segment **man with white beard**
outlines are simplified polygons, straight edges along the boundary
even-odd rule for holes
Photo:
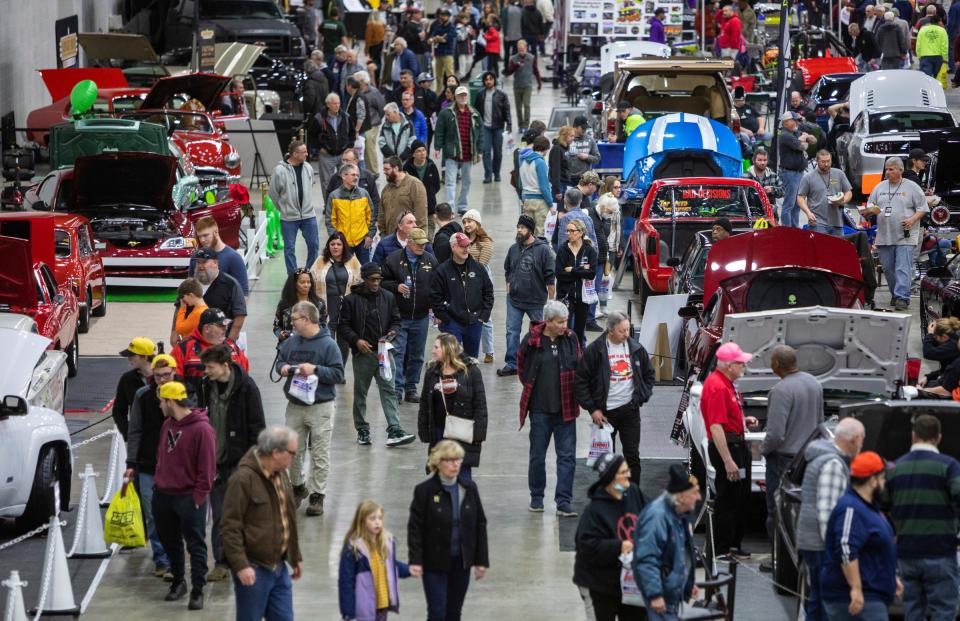
[[[231,320],[227,338],[236,341],[239,336],[247,314],[246,305],[242,289],[237,280],[219,269],[219,262],[217,254],[211,250],[204,247],[195,252],[196,272],[195,277],[204,289],[203,298],[208,307],[219,309]]]

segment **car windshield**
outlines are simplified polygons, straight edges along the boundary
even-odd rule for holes
[[[916,131],[949,127],[954,127],[955,123],[951,114],[947,112],[915,111],[890,112],[874,113],[869,116],[870,133],[875,134],[880,133]]]
[[[748,186],[707,185],[665,186],[659,189],[651,206],[650,217],[674,217],[679,218],[699,217],[703,218],[710,217],[747,218],[763,216],[762,201],[756,188]]]
[[[683,112],[716,117],[718,108],[726,112],[729,108],[727,90],[714,73],[695,74],[687,73],[669,73],[649,74],[645,73],[631,76],[625,81],[617,99],[628,101],[649,119],[662,112]]]
[[[816,94],[816,99],[821,100],[830,100],[838,102],[846,101],[849,97],[849,93],[852,82],[845,80],[841,81],[833,80],[822,80],[819,88]]]
[[[283,19],[275,3],[269,0],[200,0],[200,17],[206,19],[236,19],[259,18],[272,18]]]
[[[203,133],[215,133],[207,115],[197,113],[145,112],[137,112],[139,113],[124,115],[124,118],[133,119],[161,125],[166,127],[168,131],[187,131]]]

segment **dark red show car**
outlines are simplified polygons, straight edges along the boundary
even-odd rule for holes
[[[103,261],[95,249],[93,234],[87,219],[80,215],[60,213],[53,214],[38,212],[0,212],[0,235],[30,240],[33,250],[33,256],[48,265],[53,265],[57,283],[68,283],[77,299],[79,308],[79,333],[86,333],[89,329],[91,316],[102,317],[106,314],[106,281]]]
[[[697,324],[695,329],[685,330],[680,354],[690,362],[690,367],[699,370],[707,359],[713,347],[722,337],[725,317],[729,314],[815,306],[842,308],[858,308],[862,306],[862,275],[859,257],[853,244],[844,239],[791,227],[776,227],[742,234],[714,243],[708,256],[704,280],[704,302],[682,308],[679,315]]]
[[[667,292],[674,269],[667,262],[672,258],[679,259],[699,231],[710,228],[713,221],[721,217],[727,217],[736,228],[749,228],[762,218],[772,227],[775,223],[773,209],[760,185],[752,180],[737,178],[707,177],[692,177],[656,180],[649,188],[643,201],[636,224],[631,234],[634,292],[640,294],[641,313],[649,296]]]
[[[29,240],[0,235],[0,255],[4,258],[0,270],[0,311],[29,316],[36,322],[39,334],[51,340],[50,348],[64,351],[67,355],[68,374],[71,378],[77,374],[79,351],[78,337],[79,310],[77,300],[68,282],[58,282],[50,265],[37,259],[46,254],[53,255],[53,240]]]

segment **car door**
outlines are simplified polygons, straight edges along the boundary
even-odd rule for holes
[[[49,267],[45,264],[40,266],[37,276],[43,285],[47,319],[45,327],[46,336],[59,344],[59,349],[66,349],[74,340],[77,328],[76,317],[72,316],[69,305],[65,303],[55,278]]]
[[[93,300],[87,300],[92,309],[94,301],[102,304],[104,292],[104,269],[102,260],[94,248],[92,232],[88,223],[84,223],[76,227],[78,253],[86,283],[93,295]]]

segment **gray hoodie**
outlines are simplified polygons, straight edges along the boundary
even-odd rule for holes
[[[526,310],[542,309],[547,300],[547,286],[555,284],[555,255],[549,243],[544,238],[536,238],[531,245],[526,246],[516,243],[511,246],[504,263],[505,277],[509,287],[510,303],[516,308]]]
[[[314,172],[312,166],[308,161],[303,164],[301,171],[301,180],[303,188],[303,202],[299,202],[297,181],[294,166],[283,160],[277,164],[272,176],[268,193],[271,199],[279,211],[281,220],[288,221],[298,221],[316,216],[312,198],[312,187],[314,179]]]
[[[278,352],[275,368],[278,373],[285,364],[293,366],[302,363],[310,363],[316,365],[315,375],[317,375],[319,382],[316,390],[315,403],[321,403],[333,400],[335,396],[335,385],[344,381],[344,372],[343,363],[339,347],[333,339],[328,328],[322,327],[314,337],[306,338],[295,333],[283,341]],[[289,389],[293,376],[287,376],[284,386],[284,393],[292,404],[306,405],[299,400],[289,395]]]
[[[596,166],[600,161],[600,155],[596,142],[589,131],[581,138],[574,138],[569,145],[566,155],[568,166],[568,174],[570,179],[579,179],[581,175]],[[582,153],[589,157],[585,160],[581,160],[578,155]]]

